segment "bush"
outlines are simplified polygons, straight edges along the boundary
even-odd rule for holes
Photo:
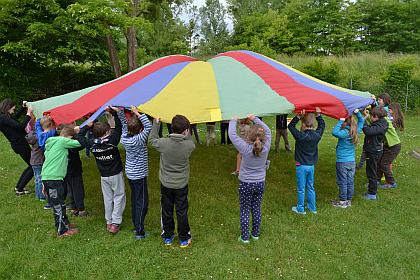
[[[416,108],[420,98],[419,99],[418,94],[412,94],[419,92],[420,88],[418,88],[419,82],[414,80],[414,75],[415,65],[413,61],[409,59],[400,59],[389,65],[388,69],[382,78],[384,83],[385,89],[390,95],[392,99],[400,103],[404,106],[406,105],[411,110]]]
[[[327,62],[320,59],[322,58],[315,58],[310,62],[302,66],[302,72],[326,82],[333,84],[337,84],[338,79],[339,75],[339,68],[337,63],[333,61]]]

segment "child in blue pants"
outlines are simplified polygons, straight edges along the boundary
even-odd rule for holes
[[[292,211],[299,214],[306,214],[304,203],[306,190],[307,207],[310,212],[317,213],[316,204],[316,196],[314,186],[314,166],[318,160],[318,144],[321,139],[326,124],[322,118],[320,108],[316,107],[316,119],[318,123],[318,126],[316,130],[314,129],[315,115],[312,113],[307,113],[303,110],[301,114],[295,116],[289,124],[288,129],[296,140],[295,147],[296,174],[298,198],[297,206],[292,206]],[[296,125],[300,119],[302,123],[300,131],[296,128]]]
[[[332,134],[335,137],[339,139],[336,148],[336,178],[339,189],[339,200],[330,201],[334,207],[345,208],[351,205],[352,198],[354,193],[354,177],[356,168],[355,159],[355,147],[358,142],[358,136],[362,131],[364,123],[363,115],[362,115],[357,108],[354,112],[357,116],[357,124],[355,116],[351,116],[347,118],[341,118],[333,129]]]

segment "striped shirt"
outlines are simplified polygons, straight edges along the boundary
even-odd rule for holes
[[[148,159],[147,144],[148,136],[151,130],[152,126],[151,122],[148,120],[147,116],[143,114],[139,116],[139,119],[142,123],[144,127],[143,131],[136,135],[132,136],[128,136],[128,130],[127,121],[124,114],[118,114],[122,124],[122,132],[121,143],[124,147],[126,151],[126,164],[125,169],[127,178],[131,180],[136,180],[141,179],[148,176]]]

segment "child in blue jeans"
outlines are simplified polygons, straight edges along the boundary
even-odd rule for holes
[[[239,187],[240,211],[241,237],[239,236],[238,241],[247,244],[250,238],[249,229],[250,211],[252,215],[252,228],[251,237],[255,240],[259,240],[261,219],[261,204],[265,186],[266,168],[267,159],[271,144],[271,132],[267,125],[258,118],[253,115],[249,115],[248,119],[255,124],[248,129],[246,140],[238,136],[236,131],[237,121],[236,119],[231,120],[229,124],[228,134],[233,144],[242,158],[239,170],[239,178],[240,182]]]
[[[339,139],[336,148],[336,176],[337,184],[339,187],[339,200],[330,201],[334,207],[346,208],[351,205],[351,203],[354,191],[354,178],[356,166],[355,161],[355,147],[358,142],[358,136],[362,131],[364,123],[363,115],[362,115],[357,108],[354,112],[357,116],[357,124],[355,116],[351,116],[346,118],[341,118],[333,129],[332,134],[335,137]]]
[[[314,186],[314,166],[318,160],[318,144],[321,139],[326,124],[322,118],[320,108],[316,107],[316,119],[318,123],[318,128],[314,130],[315,114],[311,113],[305,114],[304,109],[300,115],[295,116],[289,124],[288,129],[296,140],[295,147],[296,173],[298,198],[297,205],[292,207],[292,211],[299,214],[306,214],[304,203],[305,197],[305,188],[306,190],[307,207],[310,212],[317,214],[316,203],[316,196]],[[296,128],[296,125],[300,119],[302,123],[300,131]]]
[[[42,179],[41,175],[42,167],[45,157],[44,156],[44,152],[38,144],[37,136],[34,130],[34,122],[30,121],[27,132],[29,133],[25,137],[27,141],[31,148],[31,154],[30,163],[34,172],[35,184],[35,197],[43,203],[46,199],[45,195],[42,192]],[[44,207],[44,209],[51,209],[48,203]]]

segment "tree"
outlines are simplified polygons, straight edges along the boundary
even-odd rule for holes
[[[229,40],[229,33],[227,28],[227,24],[225,20],[227,16],[227,10],[219,0],[206,0],[205,5],[199,9],[200,17],[200,27],[201,33],[203,37],[203,46],[202,46],[206,53],[211,54],[216,54],[223,51]]]

